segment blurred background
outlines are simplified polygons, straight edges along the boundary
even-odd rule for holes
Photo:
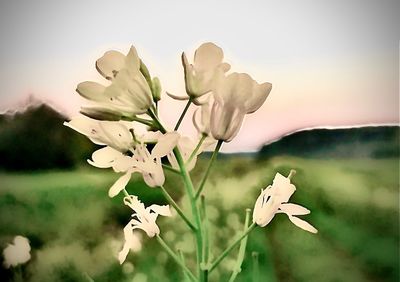
[[[18,271],[26,281],[182,281],[182,274],[156,242],[139,233],[140,241],[137,252],[131,252],[122,267],[116,257],[124,241],[122,229],[129,220],[130,210],[122,204],[122,196],[111,199],[107,196],[108,189],[119,176],[111,171],[91,168],[85,161],[96,148],[89,140],[61,124],[78,113],[83,102],[74,91],[79,82],[87,80],[102,81],[94,68],[94,61],[111,48],[125,53],[134,44],[153,75],[160,77],[163,89],[180,95],[184,89],[183,76],[179,56],[182,51],[188,52],[190,59],[200,42],[213,41],[224,49],[226,59],[235,71],[247,72],[260,82],[270,81],[273,89],[264,106],[255,114],[248,116],[237,138],[224,146],[206,186],[213,257],[218,256],[242,227],[246,208],[252,208],[260,190],[270,184],[277,171],[286,176],[292,168],[298,171],[293,181],[298,189],[291,201],[306,206],[313,212],[305,218],[320,231],[316,236],[296,228],[284,215],[278,215],[266,228],[257,228],[249,237],[245,261],[236,281],[252,281],[254,271],[260,271],[260,281],[399,281],[399,104],[398,79],[400,10],[398,1],[279,1],[254,1],[250,4],[239,1],[167,1],[115,1],[70,1],[66,2],[17,0],[0,2],[0,35],[2,39],[0,77],[0,248],[4,249],[17,234],[30,239],[32,259],[18,270],[4,268],[1,255],[0,281],[13,281]],[[193,240],[178,216],[159,220],[163,238],[174,248],[182,250],[190,266],[194,251]],[[160,191],[148,188],[138,174],[129,184],[127,189],[148,204],[166,202]],[[164,97],[161,103],[161,117],[166,124],[173,125],[185,105]],[[166,188],[183,207],[189,211],[180,178],[166,171]],[[210,281],[227,281],[237,254],[235,249],[231,256],[211,274]],[[211,155],[204,152],[192,174],[195,184],[199,182]],[[183,132],[195,136],[191,121],[192,108],[182,126]],[[259,266],[254,263],[253,256],[258,256]]]

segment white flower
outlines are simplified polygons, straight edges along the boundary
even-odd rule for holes
[[[142,202],[135,196],[130,195],[130,196],[124,198],[124,203],[130,207],[134,212],[130,221],[124,228],[125,243],[122,250],[119,254],[119,260],[121,264],[124,262],[129,251],[136,243],[135,241],[135,237],[133,234],[133,230],[137,229],[141,229],[146,232],[149,237],[153,237],[159,234],[160,230],[156,223],[157,215],[168,216],[172,216],[168,205],[161,206],[154,204],[146,208]]]
[[[168,95],[175,99],[182,100],[187,100],[190,96],[196,104],[201,103],[198,98],[210,92],[214,87],[215,79],[215,75],[217,71],[227,72],[230,68],[229,64],[223,62],[223,52],[221,48],[210,42],[208,42],[201,45],[195,52],[193,65],[189,63],[185,53],[182,53],[182,62],[184,69],[186,91],[189,96],[181,97],[169,94]]]
[[[142,174],[144,180],[148,186],[155,187],[163,185],[165,180],[164,173],[162,167],[161,158],[165,156],[171,152],[177,144],[180,135],[176,132],[171,132],[165,134],[158,138],[158,141],[150,153],[145,144],[141,143],[136,145],[132,152],[134,156],[121,158],[122,157],[114,152],[105,151],[99,158],[102,162],[93,160],[94,163],[104,163],[109,165],[109,167],[113,167],[115,171],[122,172],[126,173],[116,181],[109,190],[109,196],[114,197],[125,188],[134,172],[138,172]]]
[[[226,77],[223,73],[219,72],[216,76],[216,85],[213,91],[215,101],[214,101],[211,112],[211,133],[216,140],[222,140],[229,143],[237,134],[243,121],[245,114],[249,114],[254,112],[261,107],[264,102],[271,91],[272,85],[268,83],[259,84],[247,74],[243,73],[232,73]]]
[[[107,145],[119,151],[124,152],[128,151],[132,147],[133,139],[128,127],[123,122],[109,121],[99,121],[82,116],[77,116],[69,122],[64,122],[64,125],[69,127],[82,134],[87,136],[93,143],[100,145]]]
[[[262,227],[263,227],[270,223],[276,213],[285,213],[289,218],[289,220],[297,226],[312,233],[317,233],[317,230],[307,222],[295,216],[310,214],[309,210],[297,204],[288,203],[290,198],[296,190],[296,187],[290,183],[290,179],[285,177],[278,173],[277,173],[272,184],[262,191],[255,204],[253,214],[253,222]]]
[[[26,238],[22,236],[15,236],[13,242],[15,244],[8,244],[8,246],[3,250],[4,262],[5,267],[8,268],[12,266],[14,267],[20,264],[26,263],[26,262],[30,260],[31,257],[30,252],[31,248],[29,244],[29,240]]]
[[[87,81],[80,83],[77,87],[77,92],[83,97],[94,102],[94,107],[84,108],[82,112],[87,115],[91,116],[112,114],[118,116],[118,115],[130,117],[134,115],[146,113],[152,105],[153,100],[151,90],[143,75],[140,71],[140,60],[135,49],[132,45],[129,52],[126,56],[117,51],[108,51],[102,57],[96,61],[96,68],[102,76],[111,81],[110,86],[105,86],[96,82]]]

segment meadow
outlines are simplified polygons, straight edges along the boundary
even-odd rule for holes
[[[320,231],[316,235],[305,232],[293,225],[285,215],[278,215],[266,228],[257,228],[250,234],[244,263],[236,281],[256,281],[253,273],[258,273],[259,281],[353,281],[399,281],[399,159],[310,159],[290,157],[276,157],[266,160],[247,157],[226,157],[218,160],[205,189],[208,197],[208,215],[211,222],[210,230],[213,256],[216,257],[242,228],[246,208],[252,208],[260,190],[270,184],[276,172],[287,175],[292,167],[298,171],[292,181],[298,189],[290,201],[309,208],[313,212],[305,218]],[[183,281],[182,274],[177,266],[158,245],[156,240],[148,238],[141,233],[141,250],[128,255],[126,263],[121,266],[116,257],[123,243],[123,228],[130,218],[130,209],[122,204],[122,196],[111,199],[107,196],[108,189],[118,176],[110,171],[86,167],[72,171],[53,171],[29,173],[0,173],[0,249],[4,248],[15,235],[23,235],[30,239],[32,259],[18,270],[23,276],[23,281],[41,282],[62,281]],[[159,218],[161,235],[173,248],[182,250],[190,268],[195,244],[178,215],[172,218]],[[139,196],[147,204],[154,203],[165,204],[166,200],[157,188],[147,188],[139,175],[128,186],[128,191]],[[184,209],[188,210],[188,203],[183,196],[183,185],[175,174],[168,172],[165,186]],[[210,281],[227,281],[237,254],[237,248],[210,276]],[[11,270],[0,267],[1,281],[10,281],[17,277]],[[196,182],[200,179],[206,165],[206,160],[200,160],[197,168],[192,174]]]

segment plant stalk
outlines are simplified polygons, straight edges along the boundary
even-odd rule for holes
[[[242,240],[244,238],[257,226],[256,223],[252,223],[235,242],[230,245],[211,265],[209,269],[209,273],[210,272],[217,267],[220,262],[228,255],[230,251],[236,247]]]
[[[166,243],[158,234],[157,237],[156,235],[157,240],[160,244],[165,250],[175,261],[178,265],[180,265],[185,272],[192,281],[197,281],[196,277],[192,274],[192,273],[182,261],[175,253]]]
[[[178,120],[176,125],[175,126],[174,131],[177,131],[181,123],[189,108],[192,102],[192,100],[190,97],[181,115]]]
[[[196,232],[196,228],[192,223],[186,216],[184,213],[173,199],[166,190],[163,186],[160,186],[162,192],[165,197],[168,201],[174,208],[180,216],[185,222],[192,231]]]
[[[201,193],[208,178],[211,168],[217,157],[219,151],[221,147],[223,142],[222,140],[218,140],[218,142],[213,153],[208,165],[208,166],[197,191],[195,197],[197,199]]]

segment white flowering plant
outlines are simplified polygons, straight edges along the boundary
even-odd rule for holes
[[[271,185],[262,190],[254,205],[252,223],[250,223],[250,209],[246,210],[245,227],[235,241],[214,258],[209,254],[211,249],[208,229],[207,206],[207,192],[204,187],[217,156],[224,142],[229,142],[238,134],[246,114],[251,114],[260,108],[270,93],[272,85],[267,82],[259,84],[246,73],[229,73],[230,65],[224,61],[223,49],[210,42],[201,45],[195,52],[192,65],[184,52],[182,56],[186,94],[182,96],[166,93],[173,99],[187,101],[183,111],[173,129],[164,124],[159,114],[159,102],[161,98],[161,85],[159,79],[152,76],[132,45],[127,55],[114,51],[109,51],[96,61],[96,69],[108,82],[104,84],[88,81],[80,83],[77,87],[77,91],[89,104],[81,109],[81,115],[74,118],[65,125],[86,136],[94,143],[103,147],[93,153],[89,164],[98,168],[110,168],[121,177],[109,188],[108,195],[112,198],[121,193],[125,194],[122,202],[134,211],[123,230],[125,242],[117,258],[123,264],[130,250],[134,250],[137,239],[136,232],[143,232],[150,238],[155,238],[182,270],[186,281],[208,281],[210,274],[233,249],[240,245],[240,251],[229,281],[234,281],[240,270],[249,233],[258,226],[263,227],[269,224],[276,214],[283,213],[297,226],[312,233],[318,232],[312,225],[298,217],[311,213],[308,209],[288,201],[297,188],[291,182],[294,170],[286,177],[277,173]],[[193,235],[196,247],[195,267],[185,263],[185,259],[162,238],[160,229],[156,222],[159,216],[167,217],[171,216],[170,205],[176,211]],[[162,206],[154,204],[146,207],[136,195],[131,195],[126,187],[134,173],[141,174],[145,183],[151,188],[160,189],[169,204]],[[182,178],[190,208],[190,213],[185,212],[169,193],[168,187],[164,187],[165,177],[164,170],[172,171]],[[210,146],[214,146],[214,150],[200,183],[196,188],[189,173],[196,165],[197,157]],[[190,106],[196,107],[192,120],[198,132],[197,141],[177,132]],[[146,129],[140,133],[140,124]]]

